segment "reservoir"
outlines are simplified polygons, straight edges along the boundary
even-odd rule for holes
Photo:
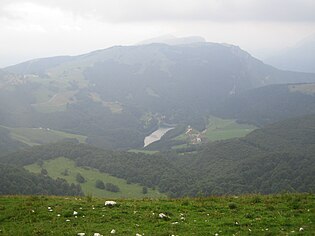
[[[144,147],[148,146],[148,145],[161,139],[162,136],[167,132],[172,129],[174,129],[173,127],[169,128],[170,127],[166,128],[160,128],[155,131],[149,135],[145,137],[144,142]]]

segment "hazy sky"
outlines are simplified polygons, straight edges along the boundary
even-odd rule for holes
[[[202,36],[208,41],[235,44],[255,55],[262,55],[286,47],[292,46],[302,39],[315,33],[315,0],[0,0],[0,67],[39,57],[44,57],[58,55],[75,55],[115,45],[130,45],[149,38],[166,34],[170,34],[181,37],[195,35]]]

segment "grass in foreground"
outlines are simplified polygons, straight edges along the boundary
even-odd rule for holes
[[[0,197],[0,235],[76,235],[81,232],[90,235],[97,233],[104,235],[111,235],[112,229],[116,231],[115,235],[210,235],[314,235],[315,229],[315,196],[311,194],[283,194],[285,195],[263,196],[258,195],[234,197],[215,197],[196,199],[162,200],[117,200],[118,205],[113,207],[104,207],[104,199],[64,197],[40,197],[36,196],[28,197],[19,196],[5,197]],[[167,217],[162,219],[158,216],[163,212]],[[73,215],[74,211],[78,212],[77,216]],[[50,206],[53,211],[48,211]]]

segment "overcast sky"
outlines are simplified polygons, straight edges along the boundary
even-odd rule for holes
[[[116,45],[130,45],[149,38],[169,34],[180,37],[195,35],[204,37],[207,41],[216,42],[223,42],[238,45],[256,56],[260,56],[285,47],[293,46],[302,39],[315,34],[315,0],[0,0],[0,67],[2,67],[35,58],[59,55],[75,55]]]

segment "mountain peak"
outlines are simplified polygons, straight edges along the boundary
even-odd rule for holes
[[[148,39],[140,42],[135,45],[140,45],[156,43],[162,43],[170,45],[189,44],[193,43],[206,42],[206,41],[203,37],[199,36],[178,37],[176,37],[170,34],[166,34],[158,37]]]

